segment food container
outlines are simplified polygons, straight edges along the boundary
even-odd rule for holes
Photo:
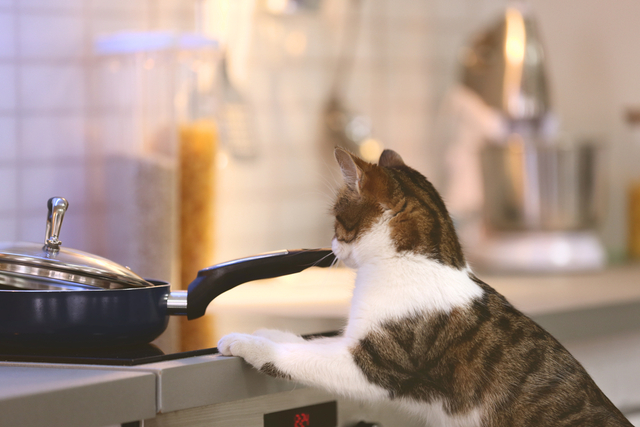
[[[211,264],[214,257],[215,235],[215,216],[216,154],[218,146],[218,133],[214,117],[216,107],[215,80],[218,58],[217,49],[200,49],[181,50],[180,57],[180,86],[178,91],[177,104],[179,173],[178,178],[178,214],[179,234],[178,257],[180,267],[178,280],[184,290],[200,270]],[[181,323],[181,348],[183,351],[216,346],[213,330],[214,317],[206,313],[200,320]]]
[[[99,235],[96,252],[116,262],[130,267],[141,275],[173,283],[172,287],[182,289],[191,282],[199,270],[211,264],[213,251],[213,199],[216,135],[214,117],[216,105],[215,72],[218,66],[218,50],[216,41],[193,34],[177,34],[169,32],[137,32],[111,35],[96,39],[92,82],[93,140],[90,155],[92,166],[90,172],[92,206],[100,206],[98,217],[100,224],[95,231]]]
[[[627,246],[629,258],[633,260],[640,260],[640,108],[632,108],[627,111],[627,122],[629,130],[629,144],[625,152],[626,167],[625,176],[627,217]]]
[[[484,194],[484,217],[489,227],[498,230],[556,230],[581,230],[594,228],[601,218],[604,201],[603,171],[603,151],[596,144],[586,143],[571,145],[555,145],[537,144],[519,137],[512,137],[502,144],[489,144],[481,151],[481,159]]]
[[[180,35],[168,32],[137,32],[116,34],[99,38],[95,43],[95,63],[92,69],[92,109],[94,116],[90,156],[93,164],[91,174],[93,205],[102,206],[103,222],[99,251],[114,261],[127,265],[142,275],[178,283],[178,246],[179,230],[180,126],[214,113],[213,84],[217,51],[216,42],[194,35]]]

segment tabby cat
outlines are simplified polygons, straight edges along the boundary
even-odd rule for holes
[[[467,264],[451,219],[441,197],[426,178],[406,165],[397,153],[386,149],[375,166],[339,148],[335,152],[345,183],[334,204],[335,232],[332,248],[336,256],[348,266],[358,271],[347,326],[339,337],[306,339],[287,332],[264,329],[253,334],[230,334],[220,340],[218,347],[222,354],[239,356],[264,373],[323,388],[334,393],[364,400],[392,399],[433,426],[632,426],[601,391],[583,368],[558,341],[534,322],[517,310],[501,295],[474,275]]]

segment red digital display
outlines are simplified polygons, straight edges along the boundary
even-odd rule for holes
[[[263,417],[264,423],[264,427],[337,427],[337,402],[333,401],[324,403],[266,414]]]
[[[294,423],[294,427],[309,427],[310,425],[310,415],[311,414],[302,412],[302,413],[295,414]]]

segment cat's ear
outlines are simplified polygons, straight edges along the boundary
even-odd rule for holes
[[[364,173],[363,169],[356,163],[356,159],[361,160],[340,147],[335,148],[334,155],[341,169],[345,184],[350,188],[360,194],[364,183],[363,181]]]
[[[379,160],[379,166],[388,167],[394,167],[405,166],[404,162],[400,155],[394,151],[389,149],[385,149],[382,153]]]

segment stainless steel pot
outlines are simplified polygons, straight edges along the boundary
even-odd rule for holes
[[[596,144],[585,143],[572,146],[554,145],[543,145],[517,137],[513,137],[503,144],[488,144],[481,153],[481,161],[484,184],[484,211],[485,219],[491,228],[499,230],[575,230],[593,228],[601,217],[604,202],[603,169],[603,152]]]

